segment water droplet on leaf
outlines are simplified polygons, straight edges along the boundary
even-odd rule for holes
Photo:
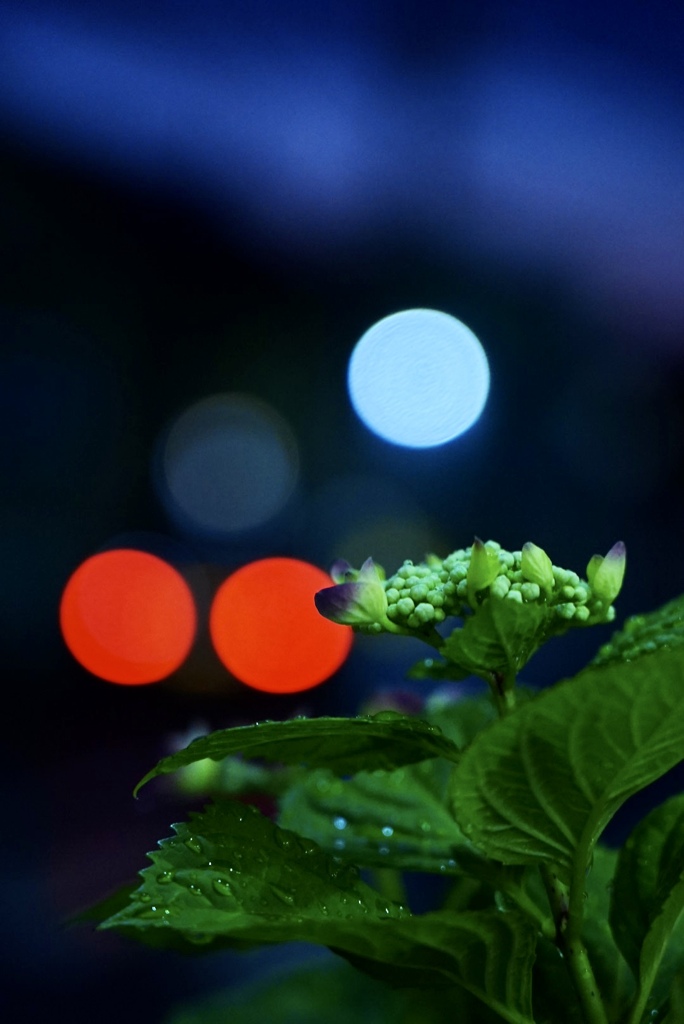
[[[285,904],[290,906],[295,903],[294,896],[278,886],[271,884],[271,889],[274,895]]]
[[[502,913],[507,913],[511,910],[509,898],[501,891],[496,891],[494,894],[494,899],[497,910]]]
[[[162,918],[163,916],[163,908],[154,905],[141,912],[138,916],[142,919],[150,920]]]
[[[217,878],[213,880],[213,889],[220,895],[227,896],[232,894],[232,890],[230,884],[225,880],[221,878]]]

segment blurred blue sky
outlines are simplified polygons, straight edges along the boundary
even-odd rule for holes
[[[233,223],[237,206],[246,243],[312,259],[400,222],[447,252],[464,251],[513,266],[548,266],[619,328],[676,344],[684,319],[682,221],[684,214],[682,95],[682,23],[672,4],[508,4],[488,1],[469,9],[445,3],[221,4],[4,4],[0,112],[6,131],[42,152],[112,180],[122,178],[170,193]]]

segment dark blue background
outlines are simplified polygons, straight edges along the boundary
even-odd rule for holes
[[[287,554],[328,565],[340,516],[360,523],[389,511],[419,523],[443,554],[481,534],[514,549],[533,538],[560,564],[582,571],[590,554],[625,539],[630,558],[619,616],[653,607],[684,590],[681,539],[684,365],[683,20],[673,4],[507,4],[486,0],[470,7],[444,3],[6,3],[0,20],[0,417],[3,423],[0,587],[4,641],[3,821],[0,862],[8,898],[2,933],[18,1020],[40,1020],[58,1008],[74,1021],[160,1021],[177,1000],[278,961],[280,955],[187,962],[134,949],[114,937],[61,930],[60,920],[143,867],[143,855],[182,813],[180,801],[163,790],[132,803],[130,788],[165,749],[170,733],[296,713],[351,713],[379,686],[399,685],[415,651],[389,661],[362,644],[336,679],[308,695],[271,699],[229,686],[208,645],[205,623],[189,663],[168,684],[132,691],[98,682],[75,664],[59,639],[57,609],[62,588],[79,561],[108,544],[138,543],[196,565],[203,623],[212,591],[234,566],[260,555]],[[218,547],[177,537],[154,492],[151,456],[164,425],[190,402],[224,390],[248,391],[271,403],[290,422],[300,446],[302,473],[295,504],[274,528]],[[345,364],[358,337],[380,317],[414,305],[441,309],[464,320],[484,342],[493,385],[483,419],[461,439],[433,452],[406,452],[371,438],[353,417],[345,391]],[[540,686],[579,669],[610,631],[597,629],[551,644],[529,667],[529,681]],[[344,496],[349,476],[369,486]]]

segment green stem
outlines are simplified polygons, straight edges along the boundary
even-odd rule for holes
[[[581,940],[581,934],[584,898],[583,885],[583,872],[579,872],[576,864],[569,888],[562,883],[548,865],[541,865],[540,871],[547,893],[556,926],[555,943],[562,954],[587,1024],[608,1024],[605,1008],[601,999],[587,951]]]
[[[516,677],[515,672],[510,672],[506,674],[497,672],[493,672],[489,674],[488,679],[496,708],[500,718],[505,717],[513,711],[516,705],[516,700],[515,687]]]
[[[608,1024],[605,1008],[601,999],[587,951],[581,940],[581,935],[584,906],[584,858],[577,856],[569,889],[557,877],[547,865],[540,866],[540,873],[546,889],[555,925],[555,935],[553,939],[563,956],[587,1024]],[[489,680],[496,708],[500,717],[505,717],[515,709],[515,670],[507,673],[492,672]]]
[[[542,935],[550,941],[555,941],[555,927],[549,918],[527,893],[521,887],[509,890],[510,896],[518,906],[522,910],[535,920]]]
[[[420,637],[418,638],[440,652],[444,643],[444,639],[434,627],[426,628],[424,632],[417,634],[415,630],[398,625],[385,617],[382,624],[385,630],[396,635],[408,636],[413,638]]]
[[[627,1020],[627,1024],[639,1024],[643,1016],[651,989],[651,985],[646,989],[640,988],[637,994],[636,1000],[632,1006],[631,1011]]]

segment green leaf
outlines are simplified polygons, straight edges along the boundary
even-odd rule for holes
[[[480,855],[467,840],[447,810],[446,795],[452,767],[439,758],[430,761],[389,772],[360,773],[346,782],[323,770],[308,774],[288,791],[281,803],[280,825],[316,841],[326,851],[344,860],[370,868],[432,873],[446,877],[466,875],[473,898],[483,899],[484,891],[475,880],[485,884],[490,907],[496,901],[501,907],[507,900],[509,910],[516,904],[543,928],[549,907],[542,891],[542,900],[535,900],[526,890],[525,869],[506,866]]]
[[[651,613],[634,616],[628,619],[621,630],[616,632],[608,643],[601,647],[592,663],[594,665],[608,664],[612,662],[629,661],[662,649],[674,649],[684,646],[684,595],[679,597]]]
[[[233,989],[175,1011],[165,1024],[264,1024],[269,1021],[286,1024],[346,1024],[354,1020],[369,1024],[428,1024],[482,1024],[495,1018],[483,1016],[484,1008],[462,989],[454,987],[444,990],[393,990],[341,961],[306,966],[269,978],[262,977],[237,991]]]
[[[314,840],[330,853],[367,867],[417,871],[456,876],[463,872],[487,884],[491,906],[497,892],[508,896],[541,924],[548,913],[547,895],[541,890],[541,900],[535,902],[525,891],[522,869],[505,867],[496,861],[482,857],[463,834],[447,807],[448,785],[453,766],[442,759],[431,760],[391,771],[360,772],[348,780],[340,780],[326,770],[310,772],[292,784],[281,799],[280,824]],[[487,695],[446,703],[436,700],[427,702],[426,715],[460,748],[467,746],[478,732],[496,719],[491,698]]]
[[[177,837],[161,841],[159,850],[149,854],[152,864],[141,872],[142,882],[128,905],[99,926],[177,949],[245,948],[251,945],[295,940],[317,943],[349,956],[393,967],[404,985],[462,986],[513,1024],[530,1024],[530,982],[536,935],[534,926],[520,915],[493,912],[439,913],[415,917],[402,907],[385,899],[358,878],[358,872],[322,852],[315,843],[279,828],[252,808],[227,802],[208,806],[203,812],[191,815],[190,823],[174,825]]]
[[[565,963],[555,943],[547,939],[539,937],[536,958],[533,971],[533,999],[534,1019],[537,1024],[586,1024],[586,1019],[580,1007]]]
[[[186,943],[219,947],[299,940],[329,945],[331,937],[354,948],[357,938],[364,954],[374,947],[362,939],[369,921],[410,916],[409,912],[385,900],[359,879],[358,870],[330,858],[314,843],[279,828],[252,807],[227,801],[208,805],[203,811],[191,814],[189,823],[173,825],[176,836],[159,842],[160,849],[147,855],[153,863],[141,872],[142,884],[133,892],[129,905],[104,921],[99,927],[142,933],[153,931],[177,935]]]
[[[339,780],[327,769],[309,772],[290,786],[281,801],[280,824],[314,840],[330,852],[367,866],[451,874],[459,870],[454,859],[456,846],[465,845],[465,839],[446,806],[447,784],[453,765],[441,758],[434,758],[415,765],[404,766],[391,771],[360,772],[347,781]],[[486,695],[447,702],[428,698],[424,716],[460,749],[464,748],[481,729],[497,718],[491,696]]]
[[[634,994],[635,985],[632,972],[616,943],[608,921],[612,887],[618,852],[598,843],[594,849],[591,867],[586,880],[586,897],[582,936],[607,1013],[610,1020],[621,1020]]]
[[[373,716],[346,718],[323,717],[312,719],[301,718],[284,721],[267,721],[247,726],[218,731],[194,740],[184,749],[162,759],[136,786],[134,795],[150,780],[206,758],[217,761],[239,753],[245,758],[258,758],[292,765],[305,763],[312,767],[326,767],[341,774],[361,769],[390,768],[438,756],[454,760],[458,757],[457,749],[436,727],[419,719],[386,711]]]
[[[638,1002],[643,1009],[652,990],[655,1001],[660,1003],[664,999],[676,973],[684,961],[684,920],[681,913],[684,908],[684,794],[679,794],[656,808],[636,826],[620,853],[610,905],[610,922],[616,941],[633,970],[639,985]]]
[[[454,630],[446,639],[439,651],[446,659],[455,665],[461,677],[472,674],[488,678],[494,673],[505,675],[516,674],[527,662],[550,634],[549,623],[556,610],[550,610],[545,603],[518,602],[511,599],[489,597],[474,614],[466,619],[463,627]]]
[[[624,1013],[634,992],[634,980],[629,967],[616,946],[607,920],[611,883],[617,856],[615,851],[599,844],[595,847],[592,865],[585,882],[585,913],[583,922],[582,939],[587,949],[603,1004],[609,1021],[625,1021]],[[536,1021],[540,1024],[584,1024],[585,1020],[570,979],[566,961],[562,959],[555,943],[547,938],[539,938],[533,981],[533,997]],[[535,872],[531,877],[539,880],[539,873]],[[545,896],[543,891],[534,895]]]
[[[271,767],[267,768],[233,755],[218,762],[209,758],[204,758],[178,769],[175,782],[179,791],[190,796],[200,795],[205,797],[217,795],[241,797],[257,793],[272,795],[277,795],[287,786],[289,773],[287,769],[275,770]]]
[[[441,758],[391,771],[360,772],[345,782],[326,770],[309,772],[283,796],[281,803],[280,824],[312,839],[329,852],[366,866],[395,868],[444,874],[458,872],[458,865],[454,859],[456,847],[465,843],[465,839],[446,806],[447,785],[452,766]]]
[[[443,734],[453,741],[461,752],[469,746],[476,736],[491,724],[500,718],[490,692],[474,696],[446,697],[437,691],[426,700],[423,716],[428,722],[439,727]],[[539,691],[517,683],[515,689],[517,706],[535,698]]]
[[[684,757],[684,648],[673,651],[662,651],[630,663],[593,667],[547,690],[477,736],[453,772],[450,788],[455,817],[467,837],[488,856],[509,864],[554,863],[567,884],[577,857],[586,867],[593,845],[614,813],[626,799],[668,771]]]
[[[430,723],[437,726],[462,751],[470,744],[477,734],[498,719],[498,714],[490,693],[447,700],[438,693],[430,696],[426,701],[424,716]],[[527,693],[518,686],[516,692],[519,698]]]
[[[522,915],[516,912],[504,913],[494,910],[473,911],[460,913],[443,910],[394,923],[391,929],[407,942],[403,951],[397,942],[392,957],[385,957],[381,962],[355,957],[350,958],[355,965],[394,986],[416,983],[423,971],[422,985],[433,987],[431,973],[436,970],[463,987],[510,1024],[533,1024],[531,982],[537,937],[535,927]]]
[[[675,976],[672,983],[667,1004],[667,1012],[666,1017],[662,1019],[662,1024],[680,1024],[684,1019],[684,970],[679,970]]]

